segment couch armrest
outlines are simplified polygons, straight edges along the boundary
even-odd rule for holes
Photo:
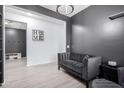
[[[100,74],[100,66],[102,61],[102,57],[91,57],[93,58],[89,58],[87,64],[87,79],[90,80],[96,77]]]
[[[58,53],[58,64],[62,64],[60,63],[63,62],[65,60],[69,60],[70,56],[70,53]]]
[[[124,67],[119,67],[118,70],[118,83],[124,87]]]

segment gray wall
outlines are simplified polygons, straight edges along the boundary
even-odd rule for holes
[[[102,56],[107,58],[110,60],[114,60],[118,62],[118,65],[124,65],[124,17],[113,20],[108,19],[109,16],[120,12],[124,11],[124,6],[115,6],[117,5],[111,6],[104,6],[100,5],[98,6],[94,5],[92,6],[91,6],[72,17],[71,22],[72,20],[72,25],[77,24],[75,25],[80,25],[84,28],[83,29],[82,31],[72,31],[72,52],[83,53],[87,53],[99,56]]]
[[[17,29],[9,28],[5,28],[5,52],[8,53],[17,53],[21,52],[22,53],[22,57],[26,57],[26,30]]]
[[[66,45],[71,45],[71,33],[70,35],[71,31],[71,27],[70,18],[68,17],[55,12],[45,8],[38,5],[15,5],[18,7],[26,9],[40,13],[48,16],[56,18],[61,20],[66,21],[66,32],[67,30],[66,38],[67,42],[66,40]],[[67,51],[71,51],[71,47],[70,49],[66,49]]]

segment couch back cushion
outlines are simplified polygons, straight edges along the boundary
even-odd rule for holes
[[[83,54],[75,53],[70,53],[70,60],[79,61],[77,62],[82,62],[83,60],[87,54]],[[90,55],[90,57],[91,57],[91,56]]]

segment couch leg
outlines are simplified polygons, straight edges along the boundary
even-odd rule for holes
[[[86,81],[86,88],[89,88],[89,81]]]
[[[58,66],[58,70],[60,70],[60,66]]]

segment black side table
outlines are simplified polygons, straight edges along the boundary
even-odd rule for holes
[[[101,74],[100,76],[108,80],[118,83],[118,66],[112,66],[106,65],[102,65],[100,66]]]

